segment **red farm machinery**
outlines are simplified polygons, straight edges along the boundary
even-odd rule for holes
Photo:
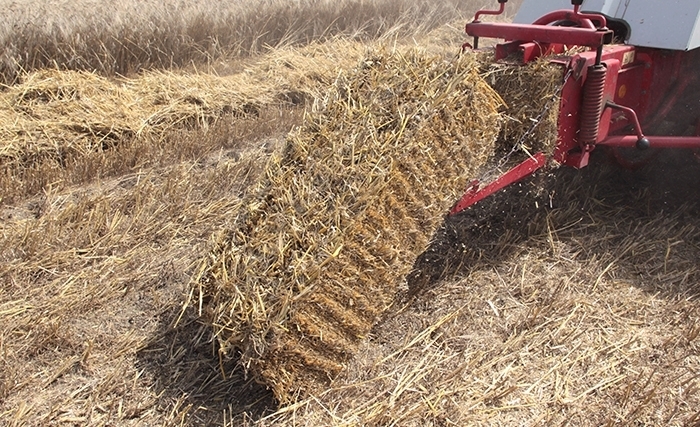
[[[528,158],[485,186],[474,181],[449,213],[456,214],[497,191],[533,173],[551,161],[576,168],[586,167],[593,150],[604,149],[623,166],[634,167],[626,153],[633,151],[644,153],[666,149],[685,149],[690,156],[700,153],[700,18],[700,3],[696,0],[676,0],[669,2],[641,0],[571,0],[571,7],[566,0],[524,0],[512,23],[481,21],[484,17],[503,14],[508,0],[498,0],[499,10],[480,10],[466,27],[466,33],[474,39],[464,47],[478,48],[480,39],[493,38],[505,40],[495,47],[495,60],[515,59],[523,64],[543,58],[564,68],[560,97],[557,143],[553,153],[531,153]]]

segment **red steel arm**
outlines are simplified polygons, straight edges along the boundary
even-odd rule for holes
[[[449,216],[454,215],[494,193],[513,183],[518,181],[533,173],[537,170],[545,166],[547,158],[542,152],[538,152],[510,170],[500,177],[483,188],[479,190],[479,181],[473,181],[467,189],[462,197],[451,210]]]
[[[601,46],[612,41],[613,32],[609,30],[595,30],[587,28],[553,26],[543,25],[532,25],[501,23],[489,23],[473,22],[466,25],[466,31],[469,36],[477,37],[498,38],[508,40],[517,40],[536,41],[544,43],[553,43],[593,47]]]

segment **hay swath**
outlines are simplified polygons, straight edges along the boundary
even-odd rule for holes
[[[573,9],[555,9],[566,6],[564,0],[525,0],[513,23],[488,23],[481,20],[484,15],[501,15],[508,0],[499,0],[500,10],[483,10],[476,13],[474,20],[466,25],[466,33],[473,38],[473,45],[465,44],[465,48],[478,48],[480,38],[497,38],[507,40],[495,47],[495,60],[526,64],[544,58],[564,69],[560,98],[557,142],[553,152],[532,152],[524,160],[484,187],[477,181],[472,181],[463,196],[451,209],[450,214],[456,214],[497,191],[531,174],[551,161],[576,168],[587,167],[592,152],[598,148],[606,149],[623,167],[641,166],[639,152],[630,156],[629,151],[650,152],[654,149],[685,149],[700,152],[700,77],[696,71],[700,61],[700,3],[693,1],[674,2],[674,10],[667,10],[670,6],[664,2],[655,2],[611,0],[599,1],[572,0]],[[653,156],[643,155],[644,161],[652,160]]]

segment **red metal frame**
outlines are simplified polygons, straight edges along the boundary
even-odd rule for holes
[[[480,10],[476,12],[473,23],[474,22],[480,22],[480,17],[483,15],[500,15],[504,13],[505,9],[505,1],[501,1],[503,2],[499,2],[499,9],[497,10]]]
[[[580,7],[579,5],[575,5],[573,10],[564,9],[553,11],[541,17],[532,24],[535,25],[547,25],[555,22],[566,21],[574,23],[580,27],[594,30],[607,27],[607,20],[604,15],[596,14],[585,14],[579,12]],[[597,20],[597,25],[592,22]]]
[[[654,135],[653,131],[685,96],[686,88],[693,83],[700,87],[700,78],[692,64],[700,63],[700,49],[688,52],[641,48],[625,45],[612,45],[613,32],[606,28],[607,20],[603,15],[580,13],[578,5],[571,10],[558,10],[545,15],[532,24],[484,23],[479,20],[480,16],[504,13],[504,1],[499,11],[478,11],[473,22],[466,24],[465,32],[474,38],[475,48],[480,37],[502,38],[507,41],[496,46],[496,60],[512,58],[514,53],[522,64],[546,55],[563,53],[573,46],[587,47],[591,49],[574,55],[553,57],[550,61],[563,67],[565,75],[570,76],[562,85],[559,115],[557,145],[550,158],[561,164],[581,168],[588,164],[590,153],[599,145],[613,150],[630,147],[644,148],[688,148],[700,152],[700,117],[688,116],[683,119],[696,120],[695,136]],[[529,175],[547,164],[548,155],[537,153],[511,169],[493,182],[481,188],[478,181],[472,181],[465,193],[450,211],[450,215],[454,215],[505,187]],[[585,89],[589,71],[595,69],[597,89],[593,101],[591,89]],[[579,140],[584,128],[592,138],[586,143]],[[652,129],[651,135],[646,135],[642,129]]]
[[[480,182],[477,180],[472,181],[467,190],[460,200],[454,205],[449,214],[453,215],[462,211],[468,207],[511,184],[545,166],[547,158],[543,153],[539,152],[508,171],[500,177],[480,190]]]
[[[598,31],[585,28],[542,25],[531,25],[525,26],[520,24],[500,23],[483,23],[478,22],[467,24],[466,29],[468,35],[476,37],[499,38],[503,38],[507,40],[519,40],[536,41],[540,43],[554,43],[564,45],[574,45],[594,47],[601,46],[607,42],[612,41],[612,31],[608,30],[604,31]]]

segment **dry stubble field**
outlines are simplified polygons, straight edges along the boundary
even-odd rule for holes
[[[3,69],[0,209],[0,425],[698,425],[700,421],[700,301],[699,165],[689,156],[670,156],[634,173],[608,166],[604,157],[585,171],[553,170],[502,193],[473,211],[441,223],[408,279],[414,293],[403,278],[386,286],[396,290],[395,300],[329,385],[280,407],[269,389],[253,380],[234,357],[221,357],[211,326],[198,315],[198,301],[188,300],[203,259],[209,255],[218,231],[236,226],[236,219],[289,131],[323,114],[323,101],[340,76],[383,49],[415,44],[435,55],[453,52],[461,37],[450,8],[464,20],[476,5],[444,1],[437,7],[414,1],[398,14],[396,1],[297,2],[254,1],[230,4],[142,3],[112,10],[87,2],[6,3]],[[193,29],[219,28],[223,32],[195,37]],[[241,19],[251,13],[246,25],[231,25],[227,13]],[[351,9],[359,21],[340,24]],[[226,32],[233,28],[248,28],[250,36]],[[285,30],[274,36],[261,22]],[[299,20],[312,9],[318,12],[311,21]],[[41,69],[54,61],[62,71]]]

